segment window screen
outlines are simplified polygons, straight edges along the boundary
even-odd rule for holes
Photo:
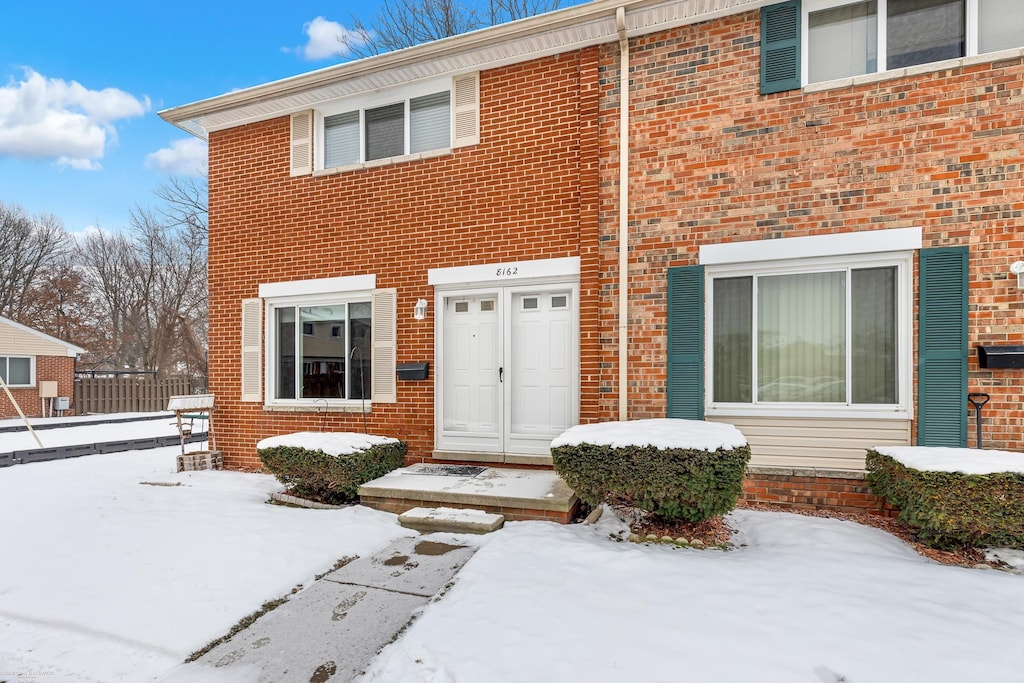
[[[450,93],[446,91],[410,100],[410,153],[446,148],[450,146]]]
[[[359,162],[359,111],[353,111],[324,118],[324,168],[331,168]]]
[[[365,111],[365,127],[366,161],[402,155],[405,153],[404,136],[404,121],[405,103],[399,103]]]

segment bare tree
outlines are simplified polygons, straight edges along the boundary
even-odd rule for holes
[[[187,229],[198,228],[205,236],[207,232],[208,220],[208,187],[207,176],[205,172],[200,176],[173,176],[165,183],[157,187],[154,193],[164,203],[156,210],[169,227]]]
[[[33,323],[28,318],[33,289],[39,286],[40,278],[54,270],[67,252],[70,241],[59,220],[51,215],[30,216],[17,206],[0,203],[0,315],[29,325]]]
[[[502,23],[554,10],[565,4],[572,4],[561,0],[429,0],[384,0],[375,19],[369,25],[354,17],[354,30],[340,39],[345,53],[357,57],[365,57],[392,51],[464,33],[491,25]]]

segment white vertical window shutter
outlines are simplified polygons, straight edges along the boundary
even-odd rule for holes
[[[246,299],[242,301],[242,314],[241,335],[242,339],[241,360],[241,402],[260,402],[262,398],[262,299]]]
[[[374,290],[371,297],[372,307],[372,383],[371,402],[397,403],[396,358],[396,336],[397,290],[392,288]]]
[[[290,176],[297,176],[312,174],[313,158],[313,128],[314,114],[312,110],[291,114],[290,123]]]
[[[479,144],[479,73],[472,73],[455,77],[453,81],[453,90],[452,147]]]

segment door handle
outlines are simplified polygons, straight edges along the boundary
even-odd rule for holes
[[[503,367],[499,367],[499,383],[502,383],[503,381]]]

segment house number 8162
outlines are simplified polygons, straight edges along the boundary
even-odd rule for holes
[[[499,277],[510,277],[514,276],[518,274],[518,268],[514,266],[507,267],[500,267],[496,269],[496,275]]]

